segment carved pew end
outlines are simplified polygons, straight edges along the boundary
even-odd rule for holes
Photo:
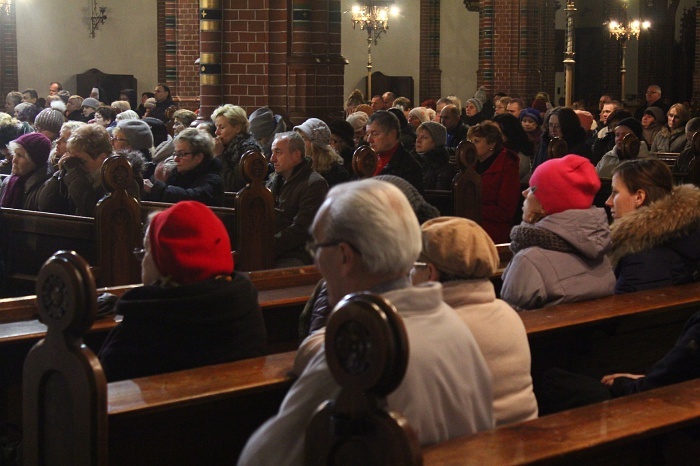
[[[306,446],[306,465],[338,465],[353,464],[376,465],[416,465],[422,463],[420,447],[417,437],[404,418],[398,413],[386,411],[386,396],[398,387],[406,372],[409,351],[407,334],[402,320],[393,306],[381,297],[366,293],[349,295],[337,305],[327,326],[325,345],[329,369],[342,389],[337,399],[323,402],[307,427]]]

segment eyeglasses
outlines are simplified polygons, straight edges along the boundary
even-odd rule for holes
[[[336,246],[342,243],[346,243],[353,250],[359,255],[362,255],[360,251],[351,243],[347,241],[343,240],[333,240],[327,242],[321,243],[317,243],[314,241],[308,241],[306,244],[306,251],[310,254],[312,258],[315,258],[320,248]]]
[[[143,261],[146,251],[144,248],[134,248],[132,251],[132,252],[138,261]]]
[[[184,158],[189,155],[193,155],[193,153],[187,152],[177,151],[173,153],[173,156],[179,158]]]
[[[128,139],[125,138],[111,137],[111,141],[113,142],[122,141],[124,142],[128,142]]]
[[[560,128],[560,124],[551,124],[550,122],[549,127],[551,129],[556,129]]]

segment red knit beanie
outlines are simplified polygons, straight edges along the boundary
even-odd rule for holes
[[[547,214],[554,214],[571,209],[587,209],[591,207],[595,196],[601,185],[600,180],[592,163],[587,158],[577,155],[571,154],[561,158],[551,159],[543,163],[536,168],[530,179],[529,184],[534,191],[534,195],[541,204]]]
[[[172,277],[178,284],[188,284],[208,279],[218,275],[230,275],[233,271],[234,267],[229,236],[221,220],[204,204],[193,201],[182,201],[152,217],[149,229],[150,251],[160,275]]]

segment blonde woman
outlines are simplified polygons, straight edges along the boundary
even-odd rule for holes
[[[343,166],[343,160],[338,154],[330,145],[331,132],[327,124],[321,120],[316,118],[310,118],[301,125],[294,127],[294,130],[301,135],[305,143],[305,152],[307,157],[311,158],[313,170],[322,175],[326,180],[330,187],[350,180],[350,175]]]

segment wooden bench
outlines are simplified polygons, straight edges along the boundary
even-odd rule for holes
[[[142,246],[143,225],[150,212],[167,208],[169,204],[143,202],[139,211],[139,203],[126,192],[126,182],[131,179],[131,168],[125,157],[112,156],[105,161],[102,172],[103,182],[109,193],[96,205],[95,218],[0,208],[0,246],[5,263],[5,295],[18,296],[33,294],[35,277],[44,261],[59,249],[75,250],[92,265],[97,283],[100,287],[133,284],[140,282],[140,264],[132,254],[133,250]],[[248,151],[241,160],[242,173],[249,184],[235,195],[236,208],[212,208],[227,226],[236,256],[236,269],[243,271],[270,269],[274,263],[274,203],[271,193],[263,184],[267,164],[260,152]]]
[[[657,158],[665,163],[672,169],[681,153],[661,152],[651,152],[650,155]]]
[[[426,190],[423,197],[429,203],[437,208],[443,216],[456,216],[470,219],[480,223],[482,216],[481,179],[474,169],[476,162],[476,147],[470,142],[465,140],[460,143],[456,151],[457,165],[460,171],[453,180],[452,191],[432,190]],[[373,177],[378,161],[377,154],[368,146],[360,146],[353,155],[353,170],[356,176],[361,179]]]
[[[522,465],[545,464],[579,465],[590,464],[603,465],[640,464],[696,464],[700,455],[700,380],[694,380],[575,409],[507,426],[423,448],[424,466],[471,465]]]
[[[127,193],[126,189],[131,177],[131,167],[125,157],[112,156],[105,160],[102,171],[103,183],[108,193],[96,206],[94,218],[2,208],[0,212],[1,235],[0,244],[5,263],[6,290],[15,295],[33,294],[36,276],[44,261],[59,249],[72,249],[78,251],[92,266],[98,286],[121,285],[138,282],[140,278],[140,265],[131,252],[140,242],[141,224],[138,211],[138,202]]]

